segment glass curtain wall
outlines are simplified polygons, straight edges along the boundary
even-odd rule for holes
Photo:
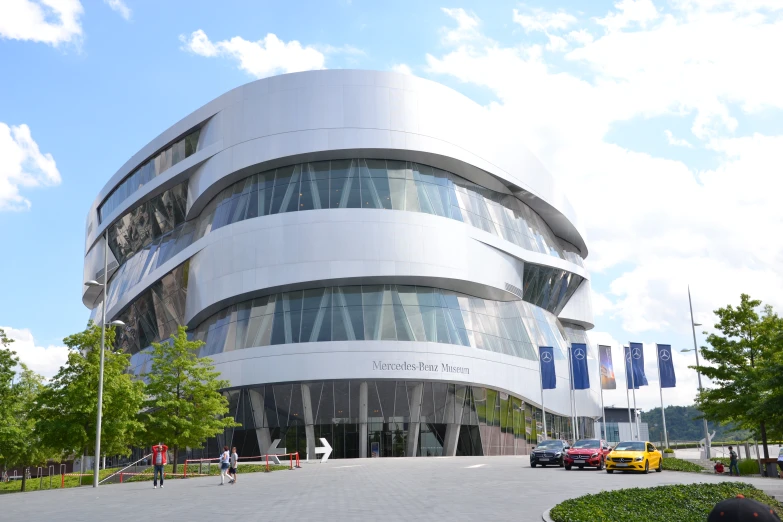
[[[369,380],[365,381],[321,381],[306,383],[271,384],[227,391],[230,412],[242,426],[225,432],[218,440],[212,441],[206,453],[214,452],[224,444],[236,446],[241,457],[259,456],[265,452],[264,445],[280,438],[279,448],[285,447],[287,452],[299,452],[303,459],[307,454],[306,426],[313,425],[314,441],[325,438],[333,448],[332,458],[357,458],[363,454],[369,457],[442,456],[447,452],[446,433],[452,429],[457,436],[453,454],[457,456],[527,455],[542,438],[540,409],[520,398],[486,387],[439,382]],[[553,426],[551,435],[571,441],[570,418],[547,414],[548,426]],[[366,412],[361,411],[363,387],[366,393]]]
[[[232,306],[209,317],[194,330],[193,338],[206,342],[199,355],[208,356],[228,351],[260,346],[307,342],[369,340],[390,340],[444,343],[472,347],[537,361],[537,346],[556,346],[555,358],[564,358],[566,344],[565,335],[554,315],[524,301],[500,302],[482,299],[451,291],[426,287],[397,285],[365,285],[330,287],[273,294]]]
[[[501,194],[474,184],[451,173],[416,163],[360,159],[307,163],[255,174],[225,189],[209,202],[198,218],[184,223],[187,195],[187,182],[169,190],[125,214],[109,230],[110,248],[120,266],[109,284],[124,290],[191,244],[212,231],[235,222],[276,213],[333,208],[380,208],[429,213],[464,222],[505,239],[523,248],[561,258],[583,266],[583,261],[573,246],[556,237],[538,214],[513,196]],[[526,300],[551,310],[550,301],[558,302],[569,288],[570,276],[564,271],[529,264],[529,285],[523,290]]]
[[[191,133],[166,148],[151,158],[135,170],[114,189],[99,207],[98,211],[100,222],[119,206],[124,201],[144,185],[170,168],[196,152],[198,145],[200,130],[198,129]]]

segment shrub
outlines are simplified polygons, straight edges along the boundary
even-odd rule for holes
[[[594,522],[610,520],[629,522],[703,522],[716,503],[740,494],[771,506],[779,515],[783,514],[783,506],[774,499],[749,484],[737,482],[724,482],[709,484],[670,485],[647,488],[634,488],[603,492],[584,496],[568,500],[554,507],[550,512],[550,517],[556,522]]]
[[[674,452],[674,450],[670,448],[667,448],[663,450],[664,453],[669,454],[673,454]]]
[[[700,473],[704,468],[694,463],[685,460],[674,458],[667,458],[662,460],[662,466],[664,470],[675,471],[693,472]]]

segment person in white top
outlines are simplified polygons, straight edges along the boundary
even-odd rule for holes
[[[232,477],[229,482],[235,485],[237,477],[237,467],[238,455],[236,452],[236,447],[232,447],[230,458],[230,465],[229,469],[228,474]]]
[[[230,465],[230,455],[228,450],[228,446],[224,446],[223,450],[224,450],[219,459],[221,474],[220,472],[221,481],[220,485],[224,485],[225,478],[228,476],[228,472]]]
[[[779,468],[779,477],[783,479],[783,447],[781,447],[779,451],[778,459],[777,460],[777,464]]]

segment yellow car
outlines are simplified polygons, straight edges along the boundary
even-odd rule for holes
[[[644,441],[628,441],[618,443],[616,447],[606,456],[606,472],[612,474],[615,470],[622,471],[634,471],[646,473],[653,469],[658,472],[662,471],[662,453],[656,449],[652,443]]]

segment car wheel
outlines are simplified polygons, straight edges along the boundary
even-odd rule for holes
[[[609,474],[613,474],[614,470],[612,469],[608,469],[605,471]]]
[[[645,467],[643,473],[647,474],[649,471],[649,461],[645,461]]]
[[[659,463],[657,469],[656,467],[656,472],[660,472],[659,473],[663,471],[662,466],[662,459],[659,459]]]
[[[536,463],[532,463],[530,464],[531,468],[535,468],[537,465]]]
[[[564,459],[561,458],[560,462],[559,460],[559,465],[560,467],[564,467],[565,463],[564,465]]]
[[[569,465],[565,465],[564,468],[566,470],[571,470],[572,467]]]
[[[603,469],[604,465],[604,464],[603,460],[599,460],[599,464],[598,464],[597,468],[599,471]]]

